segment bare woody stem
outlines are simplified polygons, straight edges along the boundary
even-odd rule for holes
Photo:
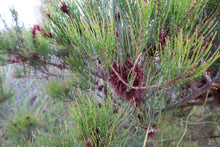
[[[204,102],[190,102],[192,103],[188,103],[183,106],[184,107],[189,107],[196,106],[200,106],[204,105]],[[213,106],[220,106],[220,102],[218,102],[214,100],[210,101],[208,101],[207,100],[206,105]]]
[[[187,104],[188,102],[205,93],[209,90],[214,87],[220,86],[220,67],[219,70],[215,77],[212,80],[209,76],[210,81],[206,81],[208,82],[203,86],[200,88],[192,90],[194,91],[182,99],[174,103],[169,106],[163,108],[162,111],[162,112],[171,110],[177,108],[181,106],[194,105],[198,103],[195,103]]]

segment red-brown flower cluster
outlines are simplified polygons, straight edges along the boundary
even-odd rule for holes
[[[47,17],[52,20],[52,18],[50,14],[48,13],[46,13]]]
[[[16,53],[12,55],[8,58],[7,62],[10,64],[19,63],[26,63],[28,61],[35,60],[39,59],[39,55],[36,53],[31,53],[29,54],[29,58],[23,56],[18,53]]]
[[[32,38],[35,39],[36,37],[36,32],[38,31],[42,33],[45,37],[52,38],[52,35],[50,31],[48,31],[46,32],[42,27],[41,29],[40,25],[36,24],[33,26],[32,33]]]
[[[36,53],[30,53],[29,58],[31,59],[29,60],[34,60],[39,59],[39,55]]]
[[[26,58],[25,58],[21,55],[19,53],[15,53],[14,55],[10,57],[7,61],[9,64],[19,63],[22,62],[20,63],[25,63],[26,62]]]
[[[141,89],[132,89],[129,91],[127,91],[127,87],[128,88],[122,81],[122,80],[127,83],[129,83],[129,81],[131,78],[131,70],[133,70],[133,74],[137,74],[135,78],[132,86],[137,87],[138,87],[142,86],[143,80],[143,70],[140,64],[136,64],[134,68],[134,63],[133,65],[132,61],[130,57],[123,65],[119,65],[115,63],[113,65],[114,70],[116,71],[121,78],[121,79],[119,78],[113,70],[110,72],[109,82],[111,83],[115,90],[118,95],[127,100],[131,100],[131,99],[139,101],[142,96],[143,94],[143,90]]]
[[[32,37],[35,38],[36,38],[36,31],[41,31],[41,29],[39,25],[37,24],[36,23],[33,27],[32,32]]]
[[[68,15],[69,15],[69,11],[68,7],[64,1],[62,1],[61,4],[60,9],[65,13]]]

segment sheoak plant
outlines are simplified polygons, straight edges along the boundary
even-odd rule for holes
[[[12,14],[15,24],[12,28],[7,27],[0,33],[0,65],[13,64],[19,65],[26,70],[35,70],[47,77],[60,77],[51,71],[51,68],[65,71],[71,74],[71,77],[63,77],[67,80],[57,83],[54,79],[48,86],[46,91],[49,96],[66,102],[71,102],[68,109],[74,123],[74,128],[70,127],[75,141],[80,145],[90,147],[94,146],[125,145],[129,146],[150,144],[159,145],[163,139],[163,123],[180,110],[186,113],[184,118],[187,122],[194,108],[199,109],[197,106],[219,105],[220,70],[213,76],[208,69],[219,57],[219,47],[212,53],[211,48],[217,33],[213,30],[219,24],[215,18],[219,11],[219,6],[210,16],[203,12],[210,0],[62,0],[42,0],[41,11],[43,18],[41,23],[34,25],[29,31],[24,29],[19,22],[17,12],[11,8]],[[176,142],[179,146],[186,131],[182,131]],[[197,82],[202,76],[203,82]]]

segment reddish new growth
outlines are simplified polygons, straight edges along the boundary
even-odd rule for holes
[[[53,37],[50,31],[45,32],[44,29],[42,32],[44,36],[49,38],[53,38]]]
[[[50,31],[44,32],[46,31],[37,24],[36,23],[33,27],[32,32],[32,37],[35,41],[36,42],[35,38],[36,40],[36,31],[38,31],[42,33],[45,37],[52,38],[53,37]]]
[[[109,81],[111,83],[115,90],[118,95],[127,100],[134,100],[136,104],[139,103],[140,103],[140,98],[142,97],[143,91],[142,89],[132,89],[129,91],[127,91],[127,87],[128,88],[122,81],[122,80],[128,84],[131,77],[131,70],[135,71],[132,73],[136,74],[136,76],[135,78],[132,86],[137,87],[142,86],[143,78],[143,70],[140,64],[136,64],[134,68],[134,63],[133,65],[132,61],[130,57],[123,65],[119,65],[115,63],[114,62],[113,67],[118,74],[121,78],[121,79],[117,76],[113,70],[110,72],[110,76]],[[136,101],[137,99],[137,103]]]
[[[52,20],[51,15],[48,13],[46,13],[47,17]]]
[[[121,21],[121,17],[120,12],[116,13],[115,15],[116,21],[117,19],[120,24]]]
[[[16,53],[10,57],[9,58],[8,60],[7,60],[9,64],[20,63],[25,63],[27,61],[25,57],[24,57],[18,53]]]
[[[41,31],[41,29],[39,25],[37,24],[36,23],[33,27],[32,32],[32,37],[35,38],[36,38],[36,31]]]
[[[159,39],[159,43],[162,45],[160,46],[164,46],[166,41],[167,35],[165,31],[164,33],[164,28],[162,28],[160,32]]]
[[[29,58],[31,59],[29,60],[34,60],[39,59],[39,55],[36,53],[30,53]]]
[[[69,11],[68,7],[64,1],[62,1],[61,4],[60,9],[65,13],[68,15],[69,15]]]

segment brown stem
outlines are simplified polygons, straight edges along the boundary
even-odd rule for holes
[[[184,105],[187,105],[188,102],[197,97],[205,93],[212,88],[214,87],[212,86],[216,86],[220,85],[220,67],[219,70],[215,77],[209,82],[209,81],[203,86],[197,89],[192,91],[192,93],[191,93],[182,99],[162,109],[162,112],[171,110]]]
[[[61,69],[61,68],[60,64],[58,64],[46,61],[40,60],[39,61],[39,62],[47,64],[55,67],[59,69]],[[62,67],[66,69],[71,68],[69,67]],[[66,65],[66,64],[65,63],[65,65]]]
[[[192,103],[188,103],[182,106],[183,107],[187,107],[196,106],[200,106],[204,105],[204,102],[190,102]],[[213,101],[208,101],[207,100],[206,105],[213,106],[220,106],[220,102],[219,102],[212,100]]]
[[[215,136],[211,136],[197,137],[194,138],[190,137],[183,139],[186,140],[193,140],[194,141],[202,139],[207,139],[214,138],[212,139],[219,138],[220,136],[220,135],[213,135]],[[156,142],[159,143],[166,142],[170,142],[178,140],[180,138],[176,137],[178,138],[164,140],[162,141]]]

